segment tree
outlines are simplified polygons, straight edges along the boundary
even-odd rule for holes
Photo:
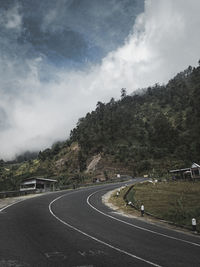
[[[126,88],[122,88],[121,91],[121,99],[125,98],[127,95]]]

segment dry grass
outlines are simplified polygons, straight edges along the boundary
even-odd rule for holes
[[[128,195],[128,200],[133,202],[139,208],[142,202],[145,207],[145,211],[151,213],[160,218],[177,223],[177,224],[184,225],[191,227],[191,219],[196,218],[197,222],[200,222],[200,182],[194,182],[196,183],[182,181],[180,182],[158,183],[154,184],[150,183],[138,184],[132,189]],[[198,230],[200,230],[200,225],[197,225]]]

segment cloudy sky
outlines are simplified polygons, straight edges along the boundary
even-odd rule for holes
[[[189,65],[196,66],[200,56],[200,0],[194,0],[187,1],[179,0],[87,0],[0,0],[0,158],[11,159],[16,155],[28,150],[42,150],[50,146],[54,141],[66,139],[79,118],[95,108],[97,101],[107,102],[112,97],[119,98],[121,87],[126,88],[128,93],[132,93],[134,90],[158,83],[165,83],[178,72],[184,70]]]

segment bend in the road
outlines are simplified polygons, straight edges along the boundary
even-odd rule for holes
[[[55,202],[63,197],[67,196],[66,195],[62,195],[53,200],[49,205],[49,210],[52,215],[60,222],[66,226],[82,234],[95,241],[108,247],[126,255],[141,261],[146,263],[152,266],[159,267],[161,267],[162,266],[157,264],[142,258],[135,255],[124,250],[114,246],[95,237],[83,231],[68,223],[64,221],[57,216],[55,214],[52,210],[52,206]],[[69,195],[68,193],[67,195]]]
[[[156,231],[151,230],[147,228],[141,227],[135,224],[127,222],[123,220],[110,215],[100,210],[93,206],[90,202],[90,198],[96,194],[100,192],[105,190],[104,188],[103,190],[99,190],[90,194],[87,198],[87,204],[93,209],[99,213],[114,220],[115,220],[130,226],[133,227],[134,227],[143,231],[145,231],[158,235],[163,236],[163,237],[175,240],[186,243],[188,243],[188,244],[200,247],[200,244],[186,240],[169,235],[164,234]]]

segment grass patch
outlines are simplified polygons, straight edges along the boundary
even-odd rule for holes
[[[190,182],[182,181],[178,182],[165,182],[155,184],[149,183],[138,184],[134,186],[128,195],[128,201],[132,201],[139,209],[143,202],[146,211],[156,216],[165,220],[171,221],[180,225],[183,225],[191,228],[191,219],[196,217],[197,223],[197,230],[200,231],[200,226],[198,222],[200,222],[200,182]]]
[[[129,214],[137,216],[140,216],[140,212],[139,212],[135,209],[134,209],[131,207],[127,205],[126,204],[124,200],[124,198],[123,198],[127,191],[128,191],[129,187],[127,187],[125,188],[120,190],[120,193],[118,197],[117,194],[117,190],[113,192],[109,200],[110,203],[117,207],[122,211]],[[130,195],[132,194],[130,191]]]

